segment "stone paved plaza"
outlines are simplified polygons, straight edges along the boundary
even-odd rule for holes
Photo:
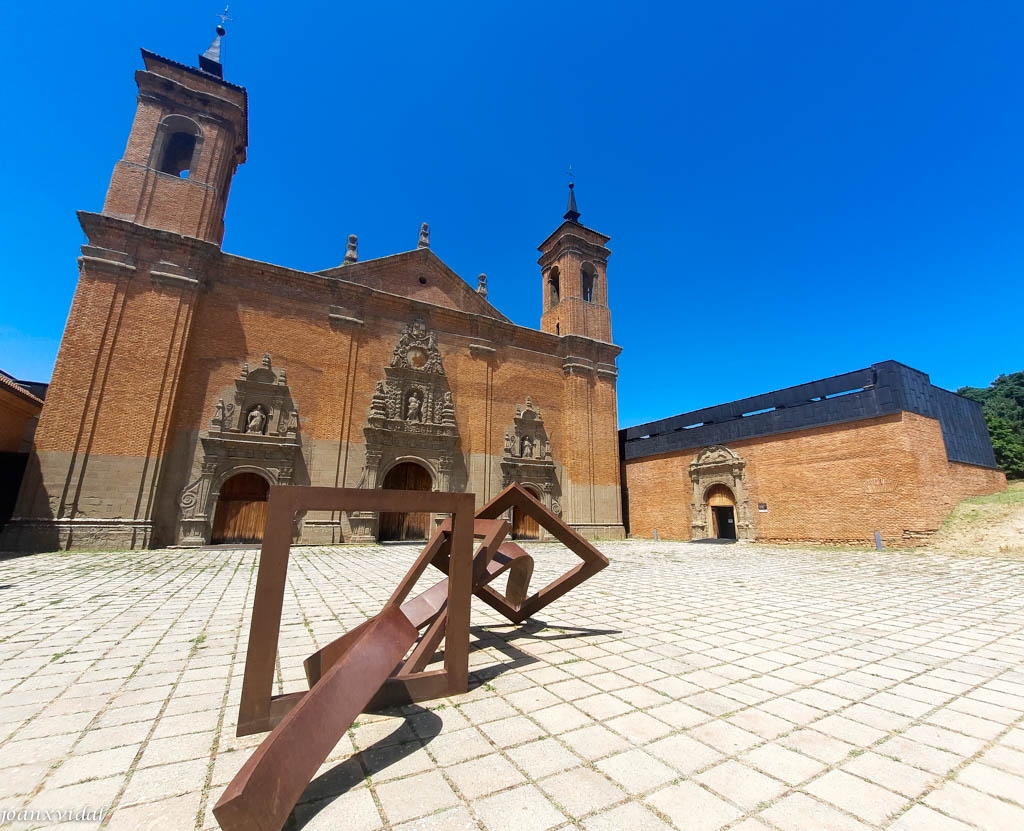
[[[760,546],[631,541],[601,544],[613,565],[527,623],[515,628],[474,600],[470,693],[388,714],[361,717],[307,790],[289,827],[312,829],[471,829],[620,831],[627,829],[1017,829],[1024,827],[1024,561],[1003,557],[776,549]],[[234,736],[257,557],[254,550],[29,555],[0,561],[0,810],[104,810],[102,828],[117,829],[213,829],[212,804],[261,738]],[[303,688],[301,659],[380,608],[418,549],[404,546],[295,549],[290,571],[277,684],[282,691]],[[536,544],[537,582],[570,562],[556,545]],[[13,821],[3,827],[51,827],[51,823]]]

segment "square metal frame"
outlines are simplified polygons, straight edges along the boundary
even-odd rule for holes
[[[424,685],[440,694],[454,694],[468,690],[468,657],[470,602],[473,584],[472,565],[475,494],[465,493],[385,490],[278,485],[270,488],[246,658],[236,736],[271,730],[307,692],[273,695],[273,686],[295,513],[302,510],[451,513],[451,556],[448,587],[444,669],[422,674]],[[399,604],[402,599],[397,591],[387,605]],[[402,582],[407,594],[415,580]]]

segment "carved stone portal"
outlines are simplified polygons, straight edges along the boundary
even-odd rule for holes
[[[244,363],[230,400],[219,399],[209,429],[200,433],[200,475],[184,488],[179,499],[180,518],[177,543],[186,547],[209,544],[213,517],[222,484],[233,475],[243,472],[256,472],[273,484],[302,484],[303,475],[296,477],[296,469],[302,469],[301,440],[299,434],[299,415],[290,394],[285,370],[274,371],[269,355],[264,355],[258,368],[250,370],[248,363]]]
[[[405,328],[384,371],[385,379],[377,383],[370,405],[364,433],[366,440],[366,458],[359,487],[371,489],[380,487],[385,473],[398,462],[409,460],[420,462],[431,472],[434,491],[459,491],[463,483],[452,484],[452,474],[456,464],[460,440],[455,417],[454,403],[437,343],[436,333],[429,331],[423,319],[417,318]],[[360,512],[349,514],[353,541],[373,541],[377,534],[377,514]]]
[[[723,485],[731,491],[735,499],[737,539],[754,539],[748,495],[744,479],[745,462],[732,450],[723,446],[711,446],[701,450],[689,468],[690,477],[693,484],[691,539],[706,539],[709,535],[710,524],[707,496],[709,490],[716,485]]]
[[[513,483],[518,483],[535,492],[542,503],[557,515],[561,516],[561,492],[551,451],[551,445],[540,411],[533,406],[531,399],[527,396],[525,407],[517,406],[513,426],[506,432],[501,464],[503,489]]]

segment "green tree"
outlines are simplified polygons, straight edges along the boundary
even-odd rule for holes
[[[988,388],[964,387],[957,391],[961,395],[981,403],[997,461],[1010,478],[1024,478],[1024,371],[998,376]]]
[[[987,417],[986,420],[997,462],[1006,471],[1008,478],[1024,478],[1024,440],[1019,429],[1015,430],[1009,422],[999,417]]]

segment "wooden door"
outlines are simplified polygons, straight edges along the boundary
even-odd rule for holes
[[[210,543],[261,543],[266,519],[266,508],[269,489],[269,483],[258,474],[246,472],[231,477],[222,485],[216,509]]]
[[[715,484],[706,491],[705,497],[710,524],[712,537],[722,539],[736,539],[735,518],[735,498],[730,488],[723,484]]]
[[[517,508],[513,508],[512,538],[520,540],[538,540],[540,537],[540,526],[534,518],[521,511]]]
[[[391,512],[380,513],[378,539],[382,541],[395,540],[426,540],[429,534],[430,514],[426,512],[405,513]],[[391,469],[384,478],[382,489],[431,491],[432,481],[429,472],[419,465],[412,462],[403,462]]]

